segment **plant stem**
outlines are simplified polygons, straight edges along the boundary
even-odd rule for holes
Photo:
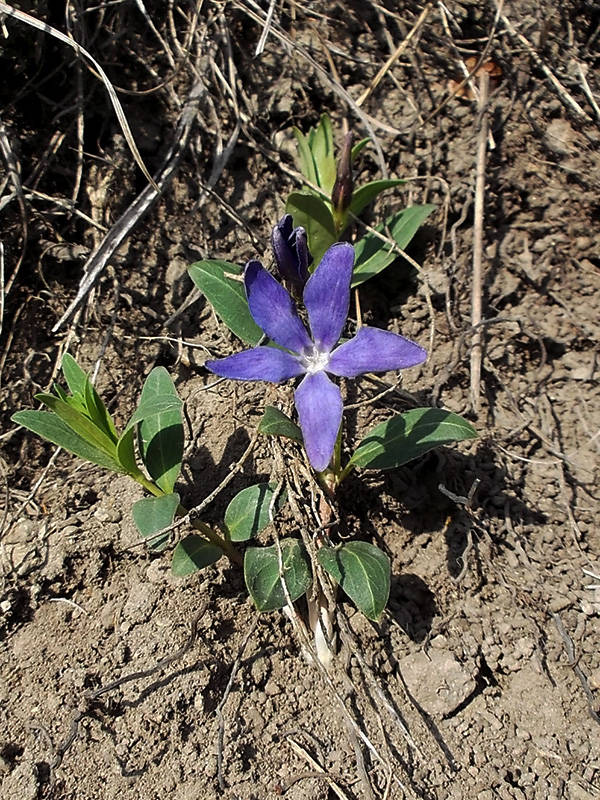
[[[199,520],[190,520],[191,526],[198,531],[209,541],[221,549],[231,562],[239,566],[243,566],[243,561],[242,557],[236,548],[226,539],[218,534],[215,530],[205,523]],[[156,497],[164,496],[166,493],[153,482],[149,480],[141,473],[130,476],[150,493]],[[178,516],[185,516],[189,513],[187,509],[180,504],[176,512]]]
[[[166,493],[161,489],[153,482],[147,479],[143,474],[144,473],[139,472],[138,474],[130,474],[130,478],[131,477],[144,488],[156,497],[164,496]]]
[[[243,566],[243,561],[242,557],[235,547],[231,543],[221,536],[211,527],[199,520],[195,520],[190,523],[195,529],[199,531],[213,544],[222,549],[231,562],[239,566]]]
[[[354,467],[350,460],[347,465],[341,470],[338,476],[338,484],[342,482],[348,475]]]
[[[340,426],[337,437],[335,442],[333,455],[332,462],[332,469],[336,476],[336,480],[338,478],[341,468],[341,455],[342,433],[342,425]]]

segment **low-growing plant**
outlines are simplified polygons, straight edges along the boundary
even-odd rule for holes
[[[391,264],[397,255],[387,241],[370,232],[353,243],[343,241],[353,218],[383,191],[403,183],[398,179],[373,181],[355,189],[350,165],[368,139],[352,147],[348,136],[336,169],[330,120],[324,114],[318,126],[305,136],[296,130],[301,169],[309,185],[305,190],[289,195],[286,215],[273,227],[271,245],[282,284],[255,259],[243,267],[221,260],[203,260],[189,267],[189,273],[227,327],[250,348],[205,362],[208,371],[228,379],[280,383],[300,378],[294,392],[297,422],[275,406],[266,406],[257,431],[301,443],[317,481],[328,498],[335,498],[339,487],[352,471],[395,469],[435,448],[477,436],[470,423],[447,409],[423,407],[396,414],[373,428],[355,444],[345,441],[343,396],[336,379],[355,379],[364,374],[412,368],[424,363],[427,353],[418,343],[390,331],[357,323],[351,331],[348,322],[351,289]],[[243,546],[267,526],[286,497],[279,487],[260,482],[241,491],[231,501],[220,526],[208,525],[182,507],[176,488],[184,451],[182,404],[169,373],[161,366],[152,370],[145,382],[137,408],[120,434],[89,378],[70,355],[63,356],[62,367],[68,391],[59,386],[35,397],[49,410],[18,411],[13,420],[76,455],[137,481],[149,495],[133,504],[134,522],[153,552],[173,546],[173,572],[183,576],[207,567],[224,555],[243,568],[246,587],[260,612],[289,607],[304,594],[320,659],[330,659],[332,608],[322,601],[338,585],[366,617],[376,621],[385,609],[390,589],[391,573],[389,555],[369,541],[339,537],[336,527],[325,521],[312,533],[316,564],[299,538],[285,537],[265,546]],[[413,206],[384,221],[378,230],[388,230],[399,247],[405,247],[434,206]],[[172,535],[186,523],[196,530],[186,536]],[[284,284],[304,303],[300,311]]]
[[[291,193],[286,200],[286,211],[293,217],[294,225],[302,227],[306,231],[309,248],[314,258],[313,268],[317,266],[326,250],[334,243],[348,237],[350,227],[370,203],[385,191],[402,185],[406,182],[401,178],[379,179],[356,186],[353,177],[353,164],[370,139],[362,139],[352,147],[352,133],[347,133],[337,165],[334,151],[332,127],[328,115],[323,114],[318,125],[305,135],[298,128],[294,128],[298,151],[298,166],[307,183],[301,191]],[[409,206],[391,215],[359,238],[354,244],[356,257],[352,278],[352,287],[356,287],[391,265],[398,257],[398,248],[405,249],[419,228],[436,207],[431,204]],[[390,243],[390,237],[397,249]]]
[[[477,436],[471,424],[453,412],[438,408],[414,408],[378,424],[359,442],[348,459],[343,461],[343,403],[340,388],[328,376],[353,379],[362,374],[410,368],[426,361],[425,349],[401,335],[369,326],[360,326],[352,338],[341,339],[347,323],[355,251],[349,243],[332,244],[304,286],[303,299],[310,330],[309,334],[289,293],[257,260],[249,261],[243,273],[244,299],[239,291],[240,283],[222,275],[223,292],[212,294],[218,314],[225,320],[232,318],[232,308],[246,302],[245,312],[259,332],[251,337],[251,342],[267,342],[205,364],[211,372],[229,379],[278,383],[302,377],[294,393],[298,424],[273,405],[266,408],[257,429],[265,435],[280,436],[302,443],[320,484],[331,497],[351,471],[363,468],[385,470],[401,466],[436,447]],[[390,564],[388,556],[373,544],[358,540],[335,543],[330,532],[322,531],[316,536],[318,563],[370,619],[378,619],[387,603],[390,587]],[[300,542],[288,552],[284,568],[292,575],[303,573],[307,556]],[[202,262],[189,268],[193,278],[205,268]],[[275,248],[275,259],[279,265],[282,254]],[[295,231],[296,244],[304,233]],[[287,276],[289,263],[281,271]],[[305,253],[302,245],[295,253]]]
[[[184,576],[215,563],[225,555],[237,566],[242,566],[242,557],[235,545],[249,540],[269,524],[273,512],[279,509],[286,496],[282,493],[276,494],[276,487],[261,483],[243,489],[231,501],[225,512],[223,524],[218,528],[193,517],[181,504],[175,486],[181,472],[184,444],[182,404],[171,378],[164,367],[154,367],[145,381],[138,406],[121,433],[117,431],[114,421],[87,375],[68,352],[62,358],[62,370],[68,391],[56,384],[53,393],[39,393],[34,397],[49,410],[26,410],[15,413],[12,420],[73,454],[113,472],[129,476],[144,488],[149,495],[135,502],[131,509],[134,523],[151,551],[160,552],[172,546],[173,532],[185,523],[197,532],[178,537],[172,555],[172,571],[179,576]]]

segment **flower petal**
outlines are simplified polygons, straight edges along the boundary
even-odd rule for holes
[[[244,277],[247,298],[251,314],[255,321],[269,337],[282,347],[300,353],[312,349],[312,342],[297,313],[296,307],[285,288],[274,279],[258,261],[249,261],[245,268]]]
[[[330,356],[327,371],[339,376],[353,377],[366,372],[382,372],[390,370],[402,369],[420,364],[426,359],[427,353],[422,347],[408,339],[392,332],[368,326],[362,326],[354,338],[338,347]]]
[[[303,297],[308,314],[313,338],[319,350],[328,351],[338,342],[348,315],[350,296],[350,284],[354,261],[354,248],[348,243],[343,242],[332,245],[325,253],[320,263],[306,284]]]
[[[299,375],[305,371],[303,367],[294,356],[276,348],[264,346],[260,346],[240,352],[225,358],[206,362],[205,367],[214,374],[231,379],[244,380],[259,380],[277,383]]]
[[[343,404],[339,387],[332,383],[323,371],[305,377],[295,391],[295,402],[303,435],[305,448],[310,462],[316,471],[324,471],[331,460],[342,417]]]

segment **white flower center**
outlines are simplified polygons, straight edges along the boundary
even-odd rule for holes
[[[312,352],[305,353],[299,358],[308,375],[317,373],[326,369],[328,365],[330,357],[330,353],[328,352],[319,351],[316,345],[313,348]]]

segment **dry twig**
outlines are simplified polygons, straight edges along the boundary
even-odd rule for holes
[[[53,334],[57,332],[82,304],[96,284],[105,268],[122,243],[164,190],[174,173],[185,150],[198,107],[200,98],[204,91],[204,84],[199,80],[192,88],[184,106],[173,137],[173,143],[157,175],[156,184],[146,186],[109,231],[85,264],[85,273],[80,283],[77,295],[52,329]]]
[[[536,65],[544,74],[555,88],[562,102],[578,115],[588,120],[591,119],[576,100],[570,94],[543,61],[527,38],[516,30],[508,18],[500,13],[501,5],[495,0],[496,5],[500,15],[500,19],[510,35],[514,39],[524,46],[533,61]]]
[[[367,88],[360,96],[356,102],[356,106],[360,107],[372,93],[374,91],[388,71],[404,52],[412,40],[416,35],[424,23],[432,7],[432,3],[428,3],[424,8],[414,25],[406,37],[390,56]]]
[[[231,670],[230,676],[222,698],[214,713],[219,721],[217,744],[217,777],[220,789],[224,792],[226,785],[223,776],[223,748],[225,728],[225,721],[223,715],[223,710],[233,687],[233,684],[241,663],[242,658],[250,640],[255,630],[259,620],[257,613],[243,640]]]
[[[487,104],[488,100],[489,76],[485,70],[479,73],[479,129],[477,153],[473,242],[472,305],[471,323],[473,328],[471,343],[470,371],[471,375],[471,402],[474,412],[478,415],[480,404],[480,389],[483,331],[481,324],[482,316],[482,294],[483,278],[482,274],[483,238],[487,144],[488,118]]]
[[[50,35],[73,48],[77,55],[84,58],[94,69],[102,81],[107,91],[123,133],[134,159],[142,172],[154,189],[158,192],[158,187],[148,171],[138,150],[125,114],[115,91],[108,77],[100,65],[88,51],[71,38],[44,22],[7,4],[0,2],[0,15],[4,14],[13,18],[34,28]]]

